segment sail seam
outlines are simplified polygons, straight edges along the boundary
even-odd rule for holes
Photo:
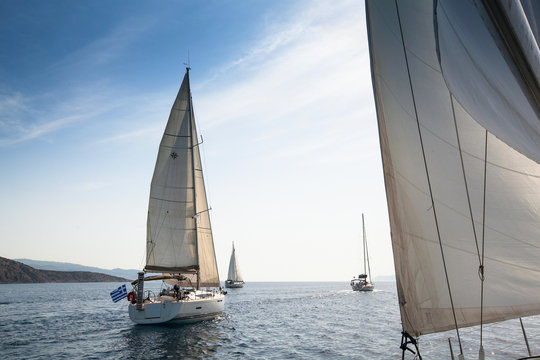
[[[529,267],[521,265],[511,262],[491,257],[484,257],[491,261],[515,267],[521,269],[527,270],[535,272],[540,273],[540,269],[538,268]],[[404,234],[417,239],[434,244],[438,243],[438,241],[430,239],[408,232],[402,232]],[[474,252],[465,250],[465,249],[450,245],[447,244],[446,247],[463,253],[470,254],[474,254]]]
[[[164,133],[164,135],[173,137],[182,138],[189,138],[189,135],[177,135],[168,133]]]
[[[161,186],[162,188],[173,189],[194,189],[194,186],[176,186],[164,185],[166,186]],[[159,186],[158,184],[154,184],[155,186]]]
[[[171,200],[159,198],[153,197],[151,197],[151,199],[165,202],[174,203],[192,203],[192,201],[182,200]]]
[[[527,245],[533,248],[540,248],[540,246],[533,244],[521,239],[519,239],[514,236],[505,233],[490,226],[485,226],[490,230],[505,237],[516,241],[517,242]],[[429,194],[425,192],[417,186],[400,172],[396,171],[395,173],[405,182],[426,196],[429,196]],[[456,209],[452,207],[447,204],[437,200],[437,203],[444,207],[453,211],[461,216],[466,217],[466,215]],[[489,161],[488,164],[493,165]]]
[[[165,145],[161,145],[162,148],[170,149],[183,150],[190,150],[194,147],[187,147],[173,146]]]

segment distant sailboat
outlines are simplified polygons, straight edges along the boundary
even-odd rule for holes
[[[479,326],[479,343],[472,357],[484,359],[483,332],[486,324],[540,314],[540,7],[538,2],[523,0],[366,0],[366,6],[373,87],[376,105],[396,276],[397,291],[403,331],[401,348],[404,356],[410,345],[419,357],[417,337],[426,334],[454,330],[459,347],[459,359],[465,356],[460,334],[460,328]],[[531,353],[523,330],[529,358]]]
[[[235,251],[234,244],[233,242],[232,252],[229,264],[228,277],[224,285],[228,288],[241,288],[245,285],[239,269]]]
[[[193,322],[213,318],[224,310],[224,295],[221,289],[207,289],[219,287],[219,279],[203,176],[191,95],[188,67],[171,112],[160,145],[151,185],[147,226],[146,262],[145,271],[160,272],[164,274],[144,278],[144,272],[139,273],[138,280],[133,282],[134,290],[128,297],[130,318],[137,324],[152,324],[168,322]],[[167,287],[157,295],[149,291],[144,292],[144,281],[161,280],[174,287]]]
[[[363,236],[363,249],[364,269],[364,273],[359,275],[358,278],[353,278],[350,283],[351,286],[354,291],[374,291],[374,286],[371,280],[371,276],[370,271],[368,250],[364,219],[364,214],[362,214]]]

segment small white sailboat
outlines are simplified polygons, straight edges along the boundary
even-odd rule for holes
[[[459,348],[458,359],[485,358],[484,341],[487,324],[508,320],[506,327],[521,328],[524,339],[514,339],[523,345],[520,353],[504,357],[533,359],[521,317],[540,314],[540,132],[540,8],[537,2],[525,0],[366,0],[366,6],[373,87],[376,106],[395,267],[397,291],[402,323],[402,357],[409,350],[421,360],[417,338],[424,335],[452,330]],[[473,326],[478,328],[478,342],[473,351],[462,343],[461,329]],[[486,352],[494,354],[501,349],[490,348]],[[449,355],[454,356],[451,345]]]
[[[224,310],[224,294],[219,285],[219,278],[203,176],[191,95],[188,67],[186,73],[170,114],[160,145],[151,185],[147,225],[146,264],[145,269],[133,283],[135,289],[127,296],[130,303],[128,307],[131,320],[138,324],[155,324],[173,321],[179,323],[194,322],[213,318]],[[144,283],[151,280],[163,281],[165,286],[159,294],[154,294],[150,291],[144,291]],[[143,278],[146,271],[164,273]]]
[[[225,287],[230,288],[241,288],[245,285],[239,269],[235,251],[234,244],[233,242],[232,252],[229,264],[228,277],[225,283]]]
[[[370,271],[368,250],[364,219],[364,214],[362,214],[363,236],[363,249],[364,269],[364,273],[359,275],[358,278],[354,277],[353,278],[350,283],[351,286],[354,291],[374,291],[374,285],[371,281],[371,276]]]

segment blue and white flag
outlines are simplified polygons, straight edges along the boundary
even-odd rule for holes
[[[125,284],[110,292],[110,295],[112,299],[115,303],[126,297],[127,297],[127,292]]]

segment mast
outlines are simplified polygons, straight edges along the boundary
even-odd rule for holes
[[[362,216],[363,234],[363,251],[364,269],[364,274],[367,274],[366,269],[366,239],[365,226],[364,219],[364,215],[362,212]]]
[[[369,254],[367,242],[367,238],[365,230],[365,226],[364,228],[364,232],[365,246],[365,255],[367,263],[367,273],[369,280],[370,284],[371,282],[371,275],[369,258]]]
[[[196,290],[200,289],[200,271],[199,256],[198,231],[197,211],[196,198],[196,188],[195,169],[194,150],[195,146],[193,136],[193,112],[192,99],[189,78],[189,72],[190,68],[189,65],[186,69],[186,74],[188,82],[189,103],[189,123],[190,139],[191,157],[191,161],[193,192],[193,198],[194,216],[193,214],[195,233],[195,242],[196,264],[197,264],[196,271]]]

